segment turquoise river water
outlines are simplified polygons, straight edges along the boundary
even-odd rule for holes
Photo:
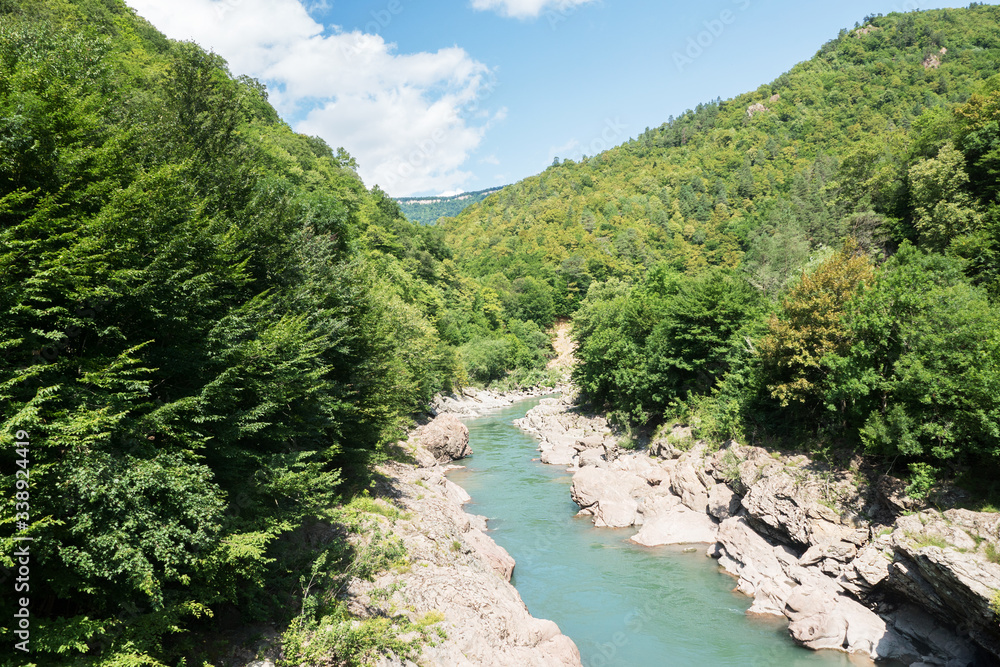
[[[692,552],[681,547],[644,548],[625,542],[635,530],[596,529],[588,517],[575,518],[578,508],[570,499],[571,476],[561,467],[538,463],[537,441],[511,424],[537,403],[537,398],[468,422],[473,456],[463,461],[467,468],[450,473],[449,478],[467,490],[473,499],[466,509],[489,518],[490,535],[513,556],[517,563],[512,580],[533,616],[553,620],[579,647],[585,667],[708,666],[738,666],[825,667],[851,665],[850,657],[833,651],[811,652],[792,643],[785,623],[746,617],[751,600],[733,590],[735,581],[721,571],[715,561],[706,557],[704,544]]]

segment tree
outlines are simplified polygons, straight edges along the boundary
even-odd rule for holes
[[[850,400],[867,451],[891,458],[900,454],[912,461],[927,461],[937,464],[955,459],[996,458],[1000,455],[1000,313],[987,299],[985,293],[969,284],[960,260],[920,250],[907,243],[882,267],[874,281],[858,293],[847,318],[854,343],[844,358],[827,360],[835,370],[828,397],[834,400]]]
[[[914,224],[918,232],[921,243],[938,250],[945,250],[955,237],[976,231],[981,221],[981,214],[968,190],[969,178],[966,172],[964,156],[950,142],[943,145],[936,158],[923,159],[910,168],[911,196],[914,212]]]
[[[823,362],[827,355],[836,354],[842,356],[848,352],[852,343],[851,335],[843,320],[846,306],[859,288],[873,277],[873,268],[869,258],[860,252],[856,243],[849,239],[840,251],[810,273],[803,272],[800,282],[792,288],[782,302],[779,312],[771,316],[768,322],[768,330],[759,347],[769,394],[784,407],[796,402],[814,411],[819,406],[830,370]]]
[[[685,398],[692,394],[708,394],[730,369],[731,358],[737,348],[745,345],[745,339],[752,335],[753,325],[760,319],[763,307],[761,295],[742,277],[716,268],[696,277],[683,280],[677,293],[666,301],[661,319],[646,341],[646,355],[651,397],[650,412],[662,412],[670,401]]]

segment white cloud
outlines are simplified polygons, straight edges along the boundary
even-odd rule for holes
[[[344,146],[359,162],[359,173],[368,185],[378,184],[392,195],[403,196],[429,190],[448,190],[460,187],[472,175],[461,169],[480,142],[486,129],[498,114],[474,121],[482,99],[493,89],[490,69],[456,46],[429,53],[400,54],[379,35],[325,27],[313,20],[300,0],[139,0],[126,1],[172,39],[190,39],[226,57],[234,74],[245,73],[268,83],[272,102],[283,116],[303,116],[294,129],[323,137],[333,146]]]
[[[479,162],[481,164],[488,164],[498,166],[500,165],[500,162],[494,153],[480,159]]]
[[[472,8],[479,10],[493,10],[505,16],[522,19],[538,17],[543,11],[547,12],[566,13],[570,12],[578,6],[593,2],[596,0],[472,0]]]

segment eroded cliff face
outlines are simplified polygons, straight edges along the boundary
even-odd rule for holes
[[[1000,565],[990,562],[1000,536],[1000,515],[959,510],[910,512],[916,505],[899,493],[899,484],[887,478],[870,485],[855,460],[847,469],[835,469],[802,456],[789,456],[731,442],[714,451],[693,437],[690,429],[678,427],[640,452],[623,451],[603,417],[580,414],[566,398],[545,399],[518,424],[541,438],[542,461],[571,467],[574,474],[572,497],[597,526],[638,528],[631,541],[644,545],[708,543],[708,554],[737,579],[737,588],[755,599],[749,613],[786,616],[793,639],[810,648],[839,650],[876,659],[895,659],[910,664],[962,666],[1000,664],[1000,627],[991,604],[1000,587]]]
[[[468,493],[445,477],[453,460],[470,454],[467,427],[451,415],[442,415],[416,431],[408,443],[402,443],[417,464],[391,463],[379,468],[378,496],[391,502],[405,513],[396,521],[385,520],[381,529],[401,539],[408,554],[408,566],[385,572],[373,582],[354,580],[349,589],[351,611],[361,616],[376,615],[388,605],[416,622],[431,615],[444,619],[437,625],[444,633],[444,639],[424,647],[418,664],[506,667],[512,665],[543,667],[580,667],[580,655],[573,641],[561,633],[555,622],[532,618],[515,588],[509,582],[515,563],[508,553],[488,536],[485,518],[466,513],[461,506],[470,500]],[[379,663],[383,667],[414,663],[388,658]],[[387,602],[378,595],[383,591],[394,591]]]

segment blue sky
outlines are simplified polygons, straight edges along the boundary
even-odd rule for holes
[[[620,143],[700,103],[753,90],[811,56],[824,43],[868,14],[954,6],[913,0],[844,0],[818,3],[787,0],[706,0],[694,3],[639,0],[226,0],[125,0],[171,38],[193,40],[227,58],[234,74],[249,74],[267,83],[276,108],[296,130],[320,136],[334,147],[343,146],[359,160],[359,172],[367,185],[377,184],[394,196],[454,193],[508,184],[543,170],[555,157],[578,158]]]

